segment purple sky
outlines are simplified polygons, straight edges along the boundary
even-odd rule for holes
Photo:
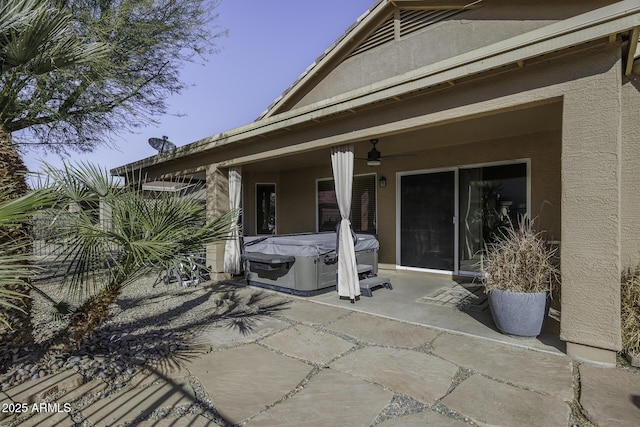
[[[159,119],[160,125],[143,128],[135,134],[126,133],[114,139],[113,143],[117,148],[100,148],[87,155],[72,155],[73,161],[89,161],[110,169],[154,155],[156,151],[147,144],[148,138],[166,136],[179,146],[252,122],[363,13],[373,4],[374,0],[324,0],[320,1],[284,0],[223,0],[218,8],[220,29],[229,29],[229,35],[218,39],[219,53],[211,56],[205,64],[187,64],[183,71],[183,80],[194,86],[169,100],[169,113],[184,114],[184,117],[164,116]],[[45,158],[43,152],[31,151],[25,155],[25,164],[32,172],[39,169],[40,159]],[[55,165],[61,164],[62,160],[53,155],[46,155],[46,161]]]

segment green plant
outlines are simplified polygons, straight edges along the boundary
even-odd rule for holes
[[[199,254],[206,244],[219,242],[227,238],[235,216],[230,212],[217,218],[207,220],[205,203],[195,193],[179,194],[146,192],[141,187],[118,184],[104,169],[88,164],[67,165],[61,170],[45,166],[50,191],[58,196],[58,204],[46,214],[55,220],[49,225],[57,230],[59,239],[53,258],[64,276],[63,283],[71,297],[82,302],[72,311],[64,346],[72,346],[91,336],[108,316],[111,306],[118,298],[124,288],[143,275],[159,271],[170,265],[188,262],[193,254]],[[110,218],[100,218],[100,210]]]
[[[523,215],[517,227],[504,227],[500,237],[494,242],[487,246],[484,262],[484,276],[483,281],[486,291],[490,292],[496,289],[524,293],[549,292],[552,296],[559,287],[559,271],[556,258],[557,249],[550,247],[542,237],[543,232],[537,232],[532,229],[533,221],[528,221]]]
[[[0,192],[0,221],[0,321],[9,329],[14,329],[20,327],[28,328],[29,317],[28,308],[30,304],[29,296],[25,289],[30,289],[29,280],[32,268],[31,264],[30,241],[22,239],[22,232],[15,232],[26,225],[33,214],[53,201],[52,195],[45,192],[31,192],[21,197],[6,199],[12,191],[8,189]],[[16,322],[18,315],[24,315],[24,323]],[[30,334],[30,330],[24,330],[23,333]]]
[[[621,324],[623,349],[628,353],[636,354],[640,354],[640,265],[634,269],[629,269],[623,273],[621,283]]]

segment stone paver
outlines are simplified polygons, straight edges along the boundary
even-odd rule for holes
[[[9,389],[4,392],[7,396],[15,402],[30,404],[42,402],[46,396],[57,393],[64,390],[71,390],[78,387],[83,384],[84,380],[81,375],[71,370],[66,370],[53,375],[49,375],[35,380],[31,380]]]
[[[28,418],[18,424],[19,426],[32,427],[73,427],[76,425],[73,421],[68,413],[64,412],[43,412],[39,414]]]
[[[186,366],[200,381],[207,391],[217,411],[230,423],[238,423],[251,416],[256,414],[267,406],[273,404],[295,388],[312,370],[311,366],[287,356],[280,355],[256,344],[249,344],[242,346],[215,352],[188,362]]]
[[[350,313],[348,310],[310,302],[295,300],[284,309],[278,312],[277,315],[295,321],[311,325],[323,325],[334,321],[339,317]]]
[[[253,342],[279,331],[286,329],[291,325],[288,322],[270,317],[262,317],[251,319],[244,319],[241,327],[231,321],[225,326],[208,329],[202,332],[199,342],[208,344],[215,348],[219,348],[230,347],[246,343]]]
[[[174,419],[149,420],[143,421],[139,423],[133,424],[129,427],[208,427],[219,426],[219,425],[203,416],[188,416]]]
[[[424,353],[409,350],[375,347],[368,347],[353,352],[330,364],[330,368],[381,384],[391,389],[410,396],[426,404],[433,404],[435,400],[443,397],[451,385],[453,378],[458,370],[457,366],[441,359]]]
[[[78,387],[67,390],[63,395],[58,398],[58,401],[63,403],[68,402],[72,402],[83,397],[87,397],[91,398],[98,394],[106,389],[108,384],[100,380],[92,380]]]
[[[640,374],[619,369],[604,368],[586,364],[582,364],[579,369],[581,381],[581,391],[580,402],[588,418],[595,424],[601,426],[631,426],[640,424]]]
[[[442,334],[432,342],[432,353],[458,365],[508,382],[563,398],[568,401],[573,400],[572,371],[572,363],[568,358],[528,350],[511,346],[502,345],[485,340],[450,334]]]
[[[318,331],[308,326],[298,325],[269,337],[263,340],[262,343],[268,346],[276,349],[288,355],[318,364],[326,364],[338,356],[353,348],[354,344],[348,342],[329,333]]]
[[[422,412],[387,420],[377,425],[376,427],[423,427],[427,426],[432,427],[469,427],[469,424],[463,421],[447,417],[447,416],[431,411]]]
[[[357,426],[369,426],[380,412],[390,403],[394,392],[364,381],[348,374],[323,369],[318,375],[314,376],[304,388],[292,397],[276,405],[249,422],[250,427],[298,427]]]
[[[433,340],[437,336],[439,332],[432,329],[360,313],[354,313],[326,326],[328,329],[348,335],[368,343],[376,345],[415,348]]]
[[[163,408],[174,409],[184,404],[195,403],[195,394],[187,379],[182,379],[155,384],[141,388],[134,388],[97,401],[81,410],[84,417],[90,421],[94,427],[103,426],[110,426],[132,421],[138,418],[145,418],[158,409]]]
[[[560,426],[565,427],[569,424],[570,410],[569,405],[558,398],[522,389],[495,381],[476,374],[462,382],[448,395],[441,400],[444,405],[471,419],[479,425],[484,426],[530,427],[537,426],[543,427]]]

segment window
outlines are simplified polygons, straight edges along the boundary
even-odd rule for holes
[[[275,184],[256,184],[256,234],[276,234],[276,193]]]
[[[351,221],[354,231],[364,233],[376,233],[376,174],[361,175],[354,176],[352,193],[351,216]],[[334,180],[332,179],[323,179],[317,181],[317,227],[318,231],[335,231],[340,218],[340,214],[336,198]]]

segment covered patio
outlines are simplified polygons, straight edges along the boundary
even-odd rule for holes
[[[503,220],[529,215],[550,241],[561,247],[562,295],[559,306],[562,325],[554,324],[538,345],[542,350],[563,351],[573,357],[614,366],[620,346],[620,275],[624,268],[637,264],[640,254],[638,161],[640,154],[637,113],[640,103],[637,86],[636,48],[640,32],[640,7],[630,0],[603,6],[595,2],[586,9],[568,7],[565,18],[554,17],[548,2],[529,5],[540,19],[534,21],[501,4],[478,4],[476,10],[455,6],[454,14],[432,20],[431,9],[440,6],[438,1],[379,1],[329,49],[257,121],[113,171],[116,175],[130,169],[144,171],[150,179],[172,179],[177,176],[193,176],[206,181],[207,212],[214,217],[241,202],[243,235],[304,233],[333,230],[339,217],[331,196],[331,149],[347,146],[354,152],[353,177],[369,182],[353,194],[351,222],[356,231],[374,233],[380,241],[379,262],[383,275],[391,277],[395,289],[374,291],[374,298],[361,298],[353,307],[404,320],[496,339],[512,339],[496,333],[486,312],[473,315],[416,301],[459,276],[472,277],[482,271],[482,247],[490,231],[482,207],[488,207]],[[207,262],[222,280],[226,277],[223,244],[208,249]],[[398,33],[413,15],[406,11],[416,12],[424,27],[411,35]],[[388,26],[393,36],[366,50],[358,50]],[[366,165],[373,139],[382,157],[379,166]],[[312,298],[322,303],[343,304],[332,292]],[[471,48],[480,27],[491,39]],[[448,48],[422,57],[441,41]],[[406,55],[407,49],[415,49],[416,56]],[[523,30],[524,23],[536,24]]]
[[[490,311],[482,294],[478,292],[479,298],[474,298],[460,288],[474,289],[479,284],[467,278],[402,271],[383,270],[379,273],[391,279],[394,287],[392,291],[383,287],[373,291],[373,297],[363,297],[355,304],[339,299],[336,292],[332,290],[310,297],[301,297],[289,294],[288,297],[373,315],[417,325],[421,325],[459,335],[480,337],[487,340],[555,354],[566,354],[566,344],[559,338],[560,326],[559,311],[552,307],[558,307],[558,301],[552,303],[550,314],[545,321],[542,334],[535,338],[526,338],[506,335],[499,332],[494,323]],[[245,285],[246,281],[239,275],[227,281],[236,285]],[[443,295],[448,289],[453,289],[449,296]],[[460,298],[455,298],[461,294],[466,294]],[[270,290],[263,290],[267,292],[277,292]]]

